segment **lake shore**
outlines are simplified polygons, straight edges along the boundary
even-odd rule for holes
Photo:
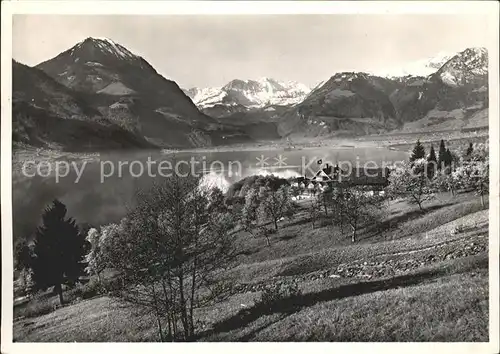
[[[459,145],[463,140],[474,142],[479,141],[484,142],[488,137],[488,131],[483,130],[478,133],[474,132],[446,131],[410,133],[391,133],[376,135],[370,135],[351,138],[327,138],[323,139],[313,138],[309,140],[302,139],[295,141],[280,140],[276,141],[264,141],[245,144],[228,145],[181,149],[158,149],[153,152],[164,155],[170,155],[190,153],[196,154],[203,153],[262,151],[298,151],[303,150],[332,149],[372,148],[381,149],[385,148],[396,151],[408,151],[418,139],[425,144],[439,143],[441,139]],[[12,174],[21,173],[24,161],[33,161],[37,164],[42,161],[53,164],[58,161],[63,161],[79,163],[100,161],[101,156],[111,152],[69,152],[53,149],[38,148],[26,146],[14,146],[12,158]],[[131,154],[138,153],[142,154],[148,152],[144,150],[132,150]]]
[[[323,139],[313,138],[309,140],[301,139],[289,142],[285,140],[257,142],[253,143],[210,147],[206,147],[183,149],[164,149],[163,154],[187,153],[185,152],[199,153],[248,151],[285,150],[306,150],[324,148],[388,148],[392,150],[398,150],[405,151],[418,140],[424,143],[431,143],[438,142],[442,139],[449,141],[476,139],[485,140],[488,136],[488,131],[484,130],[477,133],[473,131],[469,132],[453,131],[420,132],[412,133],[399,132],[364,136],[349,138],[339,138],[331,137]]]

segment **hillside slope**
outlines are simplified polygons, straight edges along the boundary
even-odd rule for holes
[[[405,130],[417,129],[431,129],[435,130],[452,129],[459,129],[468,125],[468,120],[481,111],[486,111],[489,105],[488,98],[488,54],[485,48],[468,48],[455,56],[447,62],[434,74],[414,85],[407,85],[392,94],[401,120],[406,123]]]
[[[231,107],[242,107],[249,109],[264,108],[271,105],[292,105],[301,102],[311,90],[308,87],[300,83],[291,81],[287,82],[280,81],[270,78],[265,77],[257,80],[246,80],[236,79],[231,81],[222,87],[194,88],[184,91],[200,109],[204,109],[211,108],[215,106],[223,106],[231,110]]]
[[[137,133],[160,146],[171,147],[186,147],[207,146],[236,141],[247,141],[248,137],[240,132],[230,128],[228,129],[212,118],[200,112],[192,102],[182,91],[176,83],[163,77],[143,58],[134,54],[124,47],[108,39],[88,38],[59,55],[36,66],[68,88],[86,95],[87,102],[104,116]]]
[[[323,136],[342,133],[357,135],[376,132],[380,130],[395,128],[399,124],[396,111],[386,92],[389,88],[383,84],[392,85],[391,81],[380,78],[376,79],[365,73],[354,73],[342,72],[334,75],[322,85],[311,92],[306,99],[285,113],[279,124],[279,131],[282,136],[294,135],[311,136]]]
[[[363,73],[338,73],[317,87],[300,103],[287,110],[279,119],[278,131],[281,136],[308,137],[319,137],[341,135],[359,135],[392,131],[422,131],[457,130],[468,127],[488,126],[487,112],[488,104],[488,54],[486,48],[468,48],[448,59],[442,66],[429,76],[410,76],[385,78]]]
[[[58,83],[41,71],[13,61],[13,104],[12,109],[13,129],[13,142],[40,147],[47,147],[68,150],[111,149],[124,148],[150,148],[155,147],[143,138],[106,119],[100,112],[87,103],[85,96],[77,93]]]

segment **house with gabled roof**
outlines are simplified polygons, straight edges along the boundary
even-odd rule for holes
[[[369,191],[376,192],[382,191],[388,184],[389,168],[365,168],[361,167],[357,168],[352,168],[350,171],[341,169],[338,165],[334,166],[327,164],[324,167],[319,169],[312,178],[302,177],[297,178],[291,185],[303,186],[311,193],[324,190],[328,186],[333,188],[345,186],[366,186]]]

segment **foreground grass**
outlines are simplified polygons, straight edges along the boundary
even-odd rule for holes
[[[451,248],[456,247],[450,243],[457,242],[465,242],[469,239],[476,237],[476,233],[452,234],[451,232],[457,225],[478,225],[479,231],[483,237],[487,237],[488,231],[488,209],[468,214],[460,218],[455,218],[448,222],[444,218],[438,227],[404,238],[373,243],[362,243],[320,247],[325,242],[322,238],[316,239],[306,232],[298,237],[306,240],[310,243],[318,243],[319,250],[311,252],[305,251],[301,254],[293,256],[277,258],[251,263],[243,263],[231,271],[231,276],[240,282],[258,282],[278,275],[289,276],[295,276],[335,267],[341,264],[361,260],[372,259],[378,257],[384,257],[395,258],[397,253],[402,253],[399,257],[406,257],[405,253],[417,250],[424,250],[428,248],[449,243]],[[274,244],[266,249],[258,252],[279,253],[289,251],[297,247],[289,248],[280,244]],[[292,241],[296,244],[306,241]],[[247,259],[252,259],[254,255],[249,255]]]
[[[254,334],[250,339],[260,341],[450,341],[455,342],[488,341],[488,284],[486,275],[475,277],[470,275],[465,279],[461,276],[455,276],[429,284],[399,289],[393,289],[319,304],[290,315]],[[250,326],[246,331],[253,331]]]
[[[424,269],[409,275],[373,281],[347,284],[335,287],[326,287],[322,290],[308,284],[309,292],[296,299],[297,306],[278,306],[272,311],[257,305],[249,310],[243,310],[219,323],[204,339],[210,341],[382,341],[488,341],[488,292],[487,255],[483,255],[447,262]]]
[[[329,279],[303,284],[303,293],[292,307],[278,303],[272,310],[259,305],[259,293],[237,294],[223,303],[198,311],[198,317],[203,320],[199,341],[309,341],[488,341],[488,298],[487,253],[476,256],[442,262],[407,275],[390,278],[374,279],[365,283],[355,279],[339,282]],[[49,314],[32,319],[17,321],[14,326],[15,341],[79,341],[158,341],[154,318],[131,307],[123,306],[108,297],[98,297],[61,308]]]
[[[455,249],[461,249],[472,242],[487,242],[488,230],[488,210],[479,210],[479,200],[471,195],[460,195],[452,200],[440,199],[433,202],[426,213],[414,213],[414,207],[398,202],[391,204],[388,219],[393,221],[381,236],[366,229],[359,243],[353,245],[343,239],[337,230],[328,225],[313,229],[305,216],[290,223],[284,222],[280,231],[272,237],[272,247],[266,247],[264,240],[250,238],[243,233],[238,235],[243,251],[239,258],[241,264],[229,273],[239,283],[299,279],[302,292],[295,305],[290,307],[286,299],[271,310],[259,304],[260,291],[235,294],[225,301],[197,311],[199,340],[222,341],[488,341],[488,256],[486,252],[473,256],[425,264],[410,273],[376,276],[369,280],[357,278],[310,278],[309,274],[330,269],[344,263],[385,259],[421,259],[426,254],[444,255]],[[85,342],[92,341],[158,341],[155,318],[148,314],[104,296],[87,299],[79,292],[67,293],[68,299],[76,302],[54,310],[57,298],[46,295],[18,310],[19,319],[14,322],[14,340],[26,342],[35,341]],[[457,234],[449,232],[462,224],[476,229]]]
[[[426,205],[426,211],[420,212],[417,207],[404,201],[391,202],[386,216],[382,222],[367,228],[359,232],[357,245],[372,244],[368,247],[375,247],[380,243],[421,236],[444,224],[452,222],[463,217],[482,210],[480,199],[471,193],[462,194],[452,197],[449,193],[445,193]],[[335,249],[342,246],[351,246],[350,235],[346,229],[343,235],[340,228],[331,225],[330,220],[323,220],[322,226],[314,228],[306,212],[297,214],[292,222],[284,221],[277,233],[270,235],[271,248],[267,246],[266,241],[263,237],[256,238],[245,232],[241,232],[237,235],[240,252],[239,263],[246,264],[270,261],[276,262],[300,255],[323,251],[327,249]]]

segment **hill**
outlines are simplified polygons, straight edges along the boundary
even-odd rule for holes
[[[285,113],[279,124],[279,131],[282,136],[294,135],[309,136],[325,136],[344,132],[348,134],[366,134],[397,127],[399,122],[396,111],[387,94],[388,86],[394,85],[389,79],[377,78],[365,73],[343,72],[334,75],[322,85],[311,92],[305,100]]]

